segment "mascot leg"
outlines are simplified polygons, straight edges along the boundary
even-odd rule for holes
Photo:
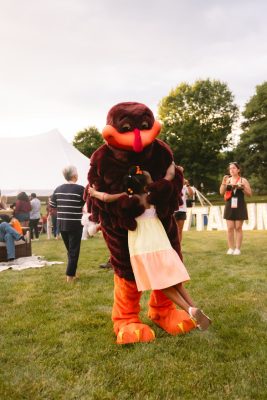
[[[174,303],[169,300],[160,290],[156,290],[151,293],[149,304],[149,316],[153,322],[172,335],[184,334],[196,328],[196,322],[192,319],[190,317],[186,311],[176,309]]]
[[[117,344],[124,344],[140,342],[149,342],[155,339],[154,331],[148,326],[140,322],[138,315],[140,311],[140,304],[139,304],[141,293],[137,291],[136,283],[119,277],[115,273],[114,278],[114,302],[112,314],[112,320],[114,324],[114,330],[117,337]]]

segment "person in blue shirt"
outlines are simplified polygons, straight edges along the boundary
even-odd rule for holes
[[[5,222],[1,222],[0,225],[0,242],[4,242],[6,244],[7,254],[7,261],[13,261],[15,258],[15,241],[21,240],[25,241],[25,240],[24,236],[19,234],[16,230],[11,227],[9,223]]]

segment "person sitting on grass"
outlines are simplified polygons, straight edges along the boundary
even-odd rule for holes
[[[183,283],[190,280],[189,274],[177,253],[172,247],[165,230],[161,222],[156,213],[155,207],[148,202],[148,185],[152,183],[152,179],[148,171],[142,171],[137,165],[130,168],[128,175],[124,177],[124,183],[125,191],[130,196],[137,196],[140,203],[144,206],[145,210],[143,214],[136,218],[137,228],[133,231],[128,230],[128,241],[130,258],[138,290],[138,291],[153,290],[160,290],[171,300],[178,306],[187,312],[201,330],[206,330],[209,326],[211,321],[194,303],[187,291],[184,287]],[[105,202],[114,202],[126,193],[112,194],[96,191],[93,187],[89,187],[89,195]],[[174,166],[171,165],[164,179],[172,180],[174,175]]]
[[[21,235],[23,235],[23,231],[22,227],[20,223],[14,216],[10,216],[6,214],[2,214],[4,215],[1,215],[0,221],[9,223],[13,229],[14,229]]]
[[[10,224],[4,221],[0,223],[0,242],[4,242],[6,244],[7,254],[7,261],[13,261],[15,258],[15,241],[21,240],[26,241],[23,235],[19,234],[16,230],[11,227]]]

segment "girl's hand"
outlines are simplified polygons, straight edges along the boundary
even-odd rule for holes
[[[229,175],[225,175],[223,178],[222,183],[222,185],[227,185],[227,183],[229,179]]]
[[[88,190],[89,195],[92,197],[94,197],[95,191],[96,191],[93,187],[89,187]]]
[[[189,186],[190,186],[189,181],[186,179],[184,179],[184,185]]]

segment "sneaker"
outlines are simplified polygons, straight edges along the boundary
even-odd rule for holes
[[[240,255],[241,253],[240,249],[238,249],[236,248],[233,253],[233,255]]]
[[[229,255],[233,255],[234,253],[234,249],[230,248],[229,248],[226,254]]]

